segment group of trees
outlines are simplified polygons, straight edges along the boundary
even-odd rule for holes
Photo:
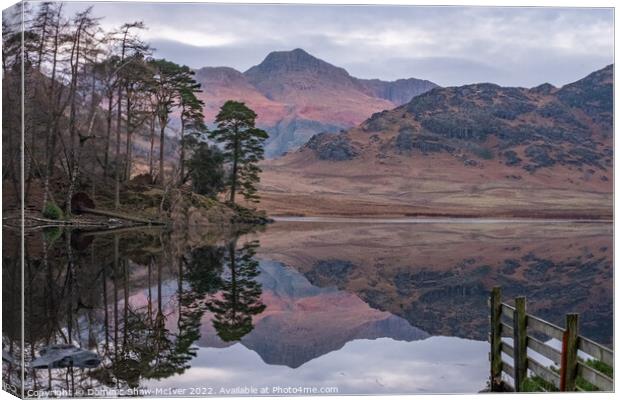
[[[24,154],[24,192],[27,199],[33,186],[43,186],[44,203],[66,204],[66,212],[70,212],[70,200],[75,192],[87,188],[106,188],[114,192],[114,205],[118,209],[124,184],[139,172],[148,172],[154,183],[166,188],[191,182],[193,190],[213,196],[228,188],[233,203],[236,193],[241,193],[249,200],[254,200],[259,170],[255,163],[262,158],[262,144],[267,134],[254,127],[256,115],[242,103],[227,102],[217,118],[218,129],[208,133],[204,122],[203,103],[199,98],[200,88],[191,69],[168,60],[154,58],[152,48],[139,37],[144,24],[138,21],[124,24],[113,31],[105,32],[89,7],[70,18],[65,15],[62,2],[45,2],[32,9],[24,9],[25,21],[23,33],[21,25],[21,7],[27,7],[28,2],[3,12],[3,82],[5,131],[3,135],[5,164],[3,180],[11,180],[19,197],[21,117],[20,102],[22,70],[24,74],[24,106],[25,121]],[[209,143],[209,138],[222,144],[223,150]]]

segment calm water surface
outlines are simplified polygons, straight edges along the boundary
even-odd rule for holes
[[[126,395],[295,394],[323,393],[350,394],[478,392],[485,387],[488,373],[488,290],[500,284],[507,302],[522,294],[528,297],[528,311],[562,326],[566,312],[580,312],[582,334],[609,346],[612,341],[612,227],[610,223],[507,221],[427,221],[423,222],[296,219],[281,220],[263,230],[232,237],[202,231],[177,234],[152,229],[103,233],[52,230],[31,232],[26,243],[25,304],[26,395],[47,395],[51,389],[65,395],[100,396]],[[5,232],[3,262],[3,372],[5,381],[19,386],[19,348],[20,274],[15,236]],[[96,368],[60,367],[33,369],[51,345],[68,342],[101,360]]]

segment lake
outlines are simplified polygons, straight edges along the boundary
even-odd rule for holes
[[[609,347],[613,340],[613,226],[610,222],[473,220],[354,220],[287,218],[262,229],[232,237],[213,231],[168,232],[160,229],[121,230],[114,232],[63,231],[59,229],[29,232],[25,245],[24,340],[27,366],[41,365],[53,344],[71,343],[99,361],[94,369],[62,365],[26,370],[27,396],[57,394],[91,396],[137,395],[152,396],[224,395],[474,393],[484,389],[488,378],[488,294],[492,287],[501,285],[505,301],[511,303],[516,296],[527,296],[529,312],[563,327],[565,313],[580,312],[580,333]],[[5,383],[19,385],[19,372],[21,281],[17,235],[5,230],[3,262],[3,371]]]

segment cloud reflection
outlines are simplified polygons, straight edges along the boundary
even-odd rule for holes
[[[432,393],[462,392],[475,393],[484,388],[488,373],[487,363],[488,343],[451,337],[433,337],[420,341],[407,342],[384,338],[373,340],[356,340],[347,344],[341,349],[313,360],[296,369],[283,366],[265,364],[257,354],[240,344],[225,348],[200,348],[191,369],[171,381],[145,382],[145,387],[212,387],[217,394],[221,388],[227,389],[242,386],[268,387],[279,386],[295,386],[338,387],[339,394]]]

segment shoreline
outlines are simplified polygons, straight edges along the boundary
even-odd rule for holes
[[[459,224],[463,223],[476,224],[517,223],[596,223],[609,224],[613,223],[613,219],[593,218],[527,218],[523,217],[513,218],[487,217],[456,217],[452,216],[434,217],[394,217],[360,216],[356,217],[346,216],[303,216],[281,215],[271,215],[270,217],[276,222],[305,222],[328,223],[351,223],[394,224],[419,224],[450,223]]]

